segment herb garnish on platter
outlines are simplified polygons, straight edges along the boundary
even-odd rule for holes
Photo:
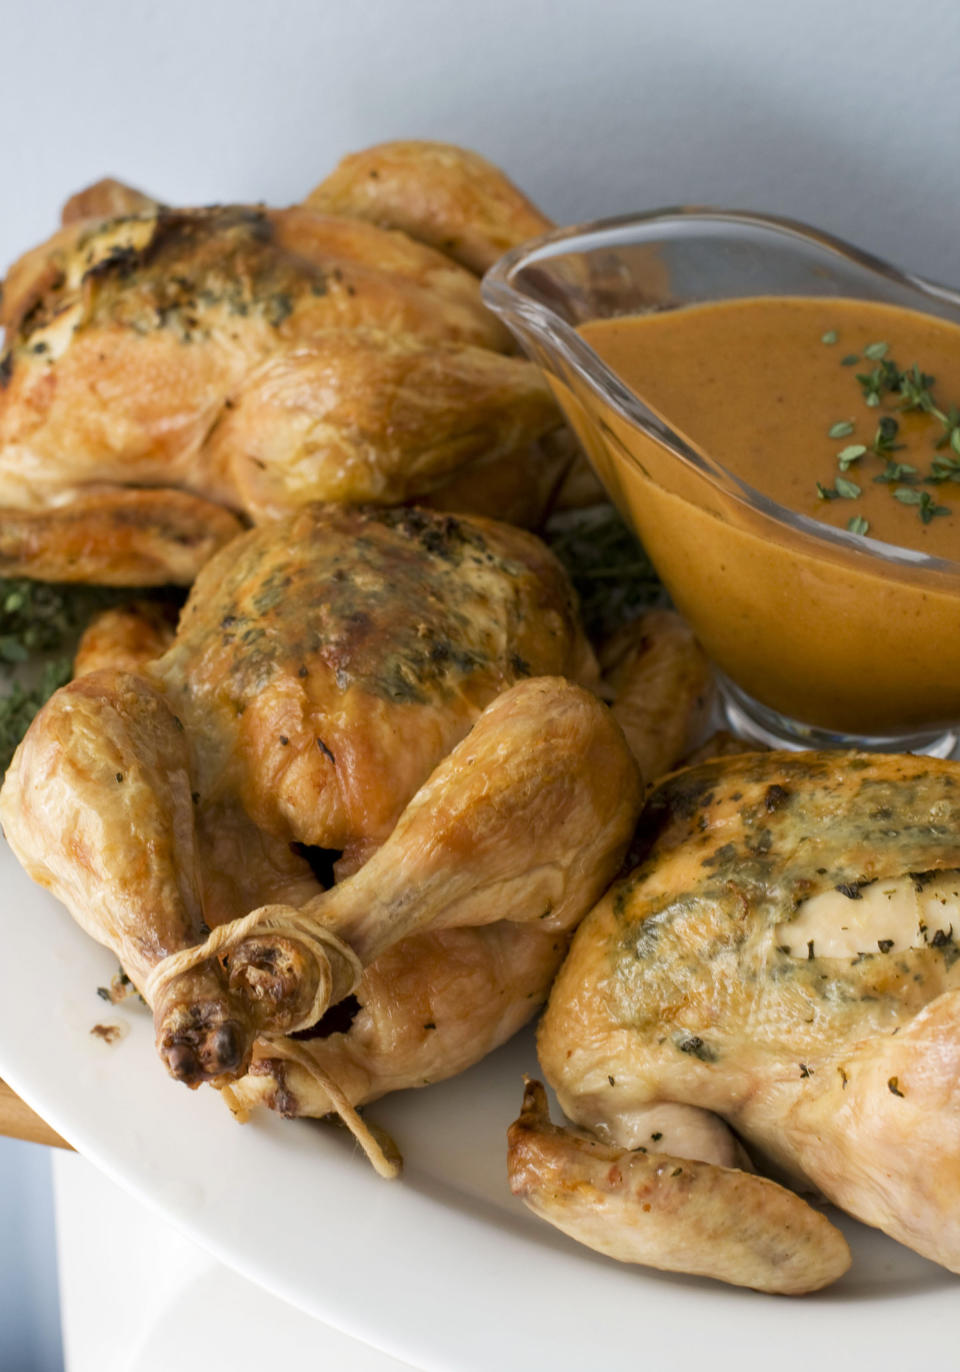
[[[647,608],[668,603],[666,592],[642,546],[612,506],[604,504],[585,509],[565,511],[552,518],[542,536],[567,571],[580,600],[581,615],[587,635],[596,643]]]
[[[0,776],[5,771],[19,742],[36,713],[57,688],[70,679],[73,655],[80,633],[96,611],[129,599],[130,591],[100,587],[52,584],[38,581],[0,578]]]

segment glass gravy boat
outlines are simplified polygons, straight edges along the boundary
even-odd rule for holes
[[[484,280],[483,295],[545,372],[602,483],[647,550],[671,596],[718,667],[728,723],[741,736],[781,747],[844,747],[947,754],[955,748],[960,720],[960,563],[851,534],[789,510],[739,479],[624,384],[575,330],[587,321],[739,297],[804,295],[880,301],[960,323],[960,294],[904,273],[832,237],[787,220],[724,210],[675,208],[558,230],[511,251],[492,268]]]

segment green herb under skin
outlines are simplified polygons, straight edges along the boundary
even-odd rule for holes
[[[836,330],[827,330],[821,337],[821,342],[827,345],[834,345],[838,340],[838,335]]]

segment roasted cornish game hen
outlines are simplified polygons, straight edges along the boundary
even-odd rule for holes
[[[163,623],[147,623],[132,637],[120,612],[94,630],[80,654],[81,675],[55,695],[35,719],[7,774],[0,801],[5,834],[27,871],[60,898],[90,935],[111,947],[154,1009],[158,1049],[174,1077],[227,1085],[235,1109],[263,1101],[290,1114],[319,1114],[458,1071],[510,1035],[542,1002],[573,927],[616,873],[640,807],[640,772],[617,722],[593,692],[597,665],[578,625],[572,591],[560,566],[536,537],[509,526],[428,511],[315,506],[242,535],[206,565],[191,593],[172,643],[158,660],[136,667],[164,638]],[[123,668],[109,667],[111,631]],[[286,1037],[316,1027],[307,1042]]]
[[[440,144],[386,144],[350,159],[303,204],[284,209],[245,205],[173,210],[115,182],[100,183],[68,201],[62,230],[14,264],[6,277],[0,318],[7,340],[0,362],[0,572],[48,579],[134,585],[190,583],[205,560],[247,522],[277,518],[312,500],[420,502],[527,523],[539,520],[572,462],[573,452],[547,384],[533,364],[510,354],[510,336],[481,302],[478,278],[448,252],[477,267],[548,224],[498,170],[475,155]]]
[[[764,1290],[800,1293],[838,1278],[850,1262],[846,1242],[828,1220],[785,1187],[752,1173],[737,1136],[759,1166],[795,1187],[814,1191],[953,1271],[960,1271],[960,977],[955,936],[960,927],[960,771],[956,764],[909,756],[772,753],[721,759],[674,774],[653,793],[639,825],[639,865],[609,891],[581,925],[551,996],[539,1033],[540,1063],[574,1129],[551,1125],[542,1086],[531,1082],[508,1145],[511,1186],[536,1212],[580,1241],[622,1260],[711,1276]]]

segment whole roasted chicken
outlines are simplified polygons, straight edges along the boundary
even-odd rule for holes
[[[228,1084],[235,1109],[263,1101],[289,1114],[317,1114],[457,1072],[511,1034],[541,1004],[574,926],[616,873],[640,807],[640,771],[617,722],[595,693],[597,665],[578,625],[572,591],[560,566],[536,537],[508,526],[410,508],[396,510],[320,505],[243,534],[203,568],[166,652],[144,663],[170,636],[163,624],[111,611],[82,644],[79,676],[55,695],[34,720],[8,771],[0,799],[5,834],[31,876],[56,894],[91,935],[112,949],[153,1008],[158,1048],[171,1073],[188,1084]],[[654,643],[639,654],[657,674],[687,651],[653,625]],[[679,693],[668,689],[696,712],[697,673]],[[642,744],[642,723],[634,707],[628,724]]]
[[[429,503],[528,523],[541,517],[574,456],[546,382],[531,363],[510,354],[509,335],[483,305],[473,270],[548,223],[497,170],[474,154],[432,143],[387,144],[350,159],[303,204],[280,210],[248,205],[173,210],[115,182],[103,182],[69,201],[62,230],[14,264],[6,278],[0,315],[7,342],[0,361],[0,573],[132,585],[190,582],[204,561],[247,522],[277,518],[312,500]]]
[[[639,823],[635,870],[612,887],[580,927],[552,993],[539,1033],[540,1063],[574,1129],[550,1124],[543,1087],[531,1082],[508,1145],[511,1185],[535,1212],[580,1241],[622,1260],[705,1275],[774,1292],[814,1290],[838,1277],[850,1263],[846,1242],[831,1223],[786,1186],[753,1173],[740,1139],[759,1166],[790,1186],[813,1191],[954,1271],[960,1271],[960,974],[955,937],[960,928],[960,767],[924,757],[772,753],[721,759],[674,774],[654,792]]]

